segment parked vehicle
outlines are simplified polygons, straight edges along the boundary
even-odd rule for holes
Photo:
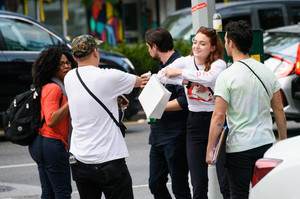
[[[278,28],[272,29],[265,31],[264,40],[265,65],[269,67],[275,74],[281,84],[281,88],[280,90],[282,98],[283,105],[287,120],[292,120],[300,122],[300,56],[300,25],[292,25],[290,26],[285,26]]]
[[[216,3],[215,6],[217,11],[221,14],[223,27],[231,21],[243,20],[247,21],[252,25],[253,29],[262,29],[264,30],[286,25],[297,24],[300,20],[300,0],[256,0],[254,1],[244,1],[224,3]],[[173,14],[166,18],[166,20],[162,23],[161,27],[165,28],[170,31],[171,34],[175,40],[182,39],[186,40],[190,40],[190,35],[194,33],[192,33],[192,19],[191,8],[186,8],[174,12]]]
[[[4,11],[0,11],[0,90],[0,112],[4,111],[9,105],[15,95],[29,89],[32,82],[31,68],[33,63],[41,50],[48,46],[64,46],[71,49],[71,42],[47,26],[37,21],[30,17],[21,14]],[[108,52],[100,50],[100,62],[99,67],[104,68],[113,68],[127,72],[132,74],[136,74],[134,67],[130,61],[124,56],[120,54]],[[129,106],[125,112],[125,116],[128,120],[132,116],[137,113],[140,108],[140,104],[137,98],[140,89],[136,88],[128,95],[126,95],[130,102]],[[1,121],[0,126],[3,126]]]
[[[300,185],[300,169],[300,155],[299,157],[300,149],[300,136],[296,136],[276,143],[264,154],[264,158],[258,160],[255,165],[253,179],[252,183],[252,187],[250,191],[249,199],[268,199],[266,198],[275,199],[280,199],[287,198],[285,199],[299,198],[300,194],[299,183]]]

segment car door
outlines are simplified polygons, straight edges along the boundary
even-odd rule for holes
[[[41,50],[48,46],[59,45],[60,41],[40,26],[32,21],[14,16],[6,15],[0,15],[0,45],[1,51],[0,62],[0,111],[5,110],[14,96],[29,89],[32,82],[31,68],[33,63]]]

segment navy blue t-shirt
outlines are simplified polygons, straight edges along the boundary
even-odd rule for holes
[[[159,146],[167,144],[175,140],[180,139],[185,139],[186,133],[186,122],[188,114],[188,106],[186,97],[185,92],[183,86],[168,84],[164,87],[172,93],[169,101],[177,98],[179,104],[183,110],[179,111],[165,111],[162,116],[161,119],[157,119],[155,124],[150,124],[150,130],[151,128],[149,139],[149,144],[156,146]],[[165,67],[181,56],[176,49],[175,51],[163,66],[162,61],[159,65],[159,70]]]

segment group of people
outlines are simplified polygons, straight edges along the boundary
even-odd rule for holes
[[[208,164],[216,164],[218,182],[224,199],[248,199],[249,189],[255,163],[276,140],[272,130],[272,120],[269,108],[273,109],[280,140],[286,138],[286,123],[279,90],[280,86],[274,74],[261,63],[249,57],[248,53],[252,44],[252,30],[245,21],[231,22],[225,28],[225,48],[228,55],[233,57],[234,62],[228,69],[223,59],[223,45],[215,30],[207,27],[200,27],[193,40],[192,50],[189,56],[183,57],[173,47],[173,38],[167,30],[160,28],[151,29],[146,32],[145,40],[150,56],[160,62],[158,75],[171,95],[162,117],[150,126],[149,143],[151,147],[149,157],[149,188],[155,199],[167,199],[172,198],[166,186],[169,174],[172,181],[172,192],[177,199],[208,199]],[[100,199],[103,193],[106,199],[133,199],[132,181],[125,159],[128,155],[126,144],[119,127],[107,112],[88,92],[87,88],[109,109],[115,118],[119,118],[117,96],[130,93],[134,87],[145,87],[150,77],[145,74],[140,77],[113,69],[102,69],[98,67],[100,59],[98,46],[101,42],[97,41],[90,35],[81,35],[72,40],[72,52],[58,47],[52,47],[43,51],[33,65],[33,83],[42,87],[41,102],[41,117],[46,121],[40,129],[40,134],[29,147],[30,154],[37,163],[42,190],[42,198],[72,198],[70,164],[73,178],[76,184],[81,199]],[[214,147],[224,125],[228,126],[228,136],[216,163],[213,160]],[[189,185],[189,171],[191,176],[192,194]],[[252,70],[259,76],[259,80]]]

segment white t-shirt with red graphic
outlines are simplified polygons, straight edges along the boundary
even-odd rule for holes
[[[195,65],[194,56],[185,56],[187,57],[182,57],[175,60],[172,64],[168,65],[168,67],[175,68],[183,68],[182,77],[164,79],[165,83],[169,83],[174,84],[176,81],[179,85],[183,79],[188,79],[189,81],[198,83],[206,87],[210,87],[214,92],[215,84],[216,80],[220,73],[226,69],[226,64],[223,60],[219,59],[211,64],[211,67],[209,71],[204,71],[205,67],[204,65]],[[198,112],[202,111],[205,112],[209,112],[213,111],[215,102],[214,98],[212,94],[209,95],[208,99],[204,99],[192,93],[193,87],[187,89],[185,88],[188,104],[189,110],[194,112]],[[206,92],[210,92],[208,88]]]

